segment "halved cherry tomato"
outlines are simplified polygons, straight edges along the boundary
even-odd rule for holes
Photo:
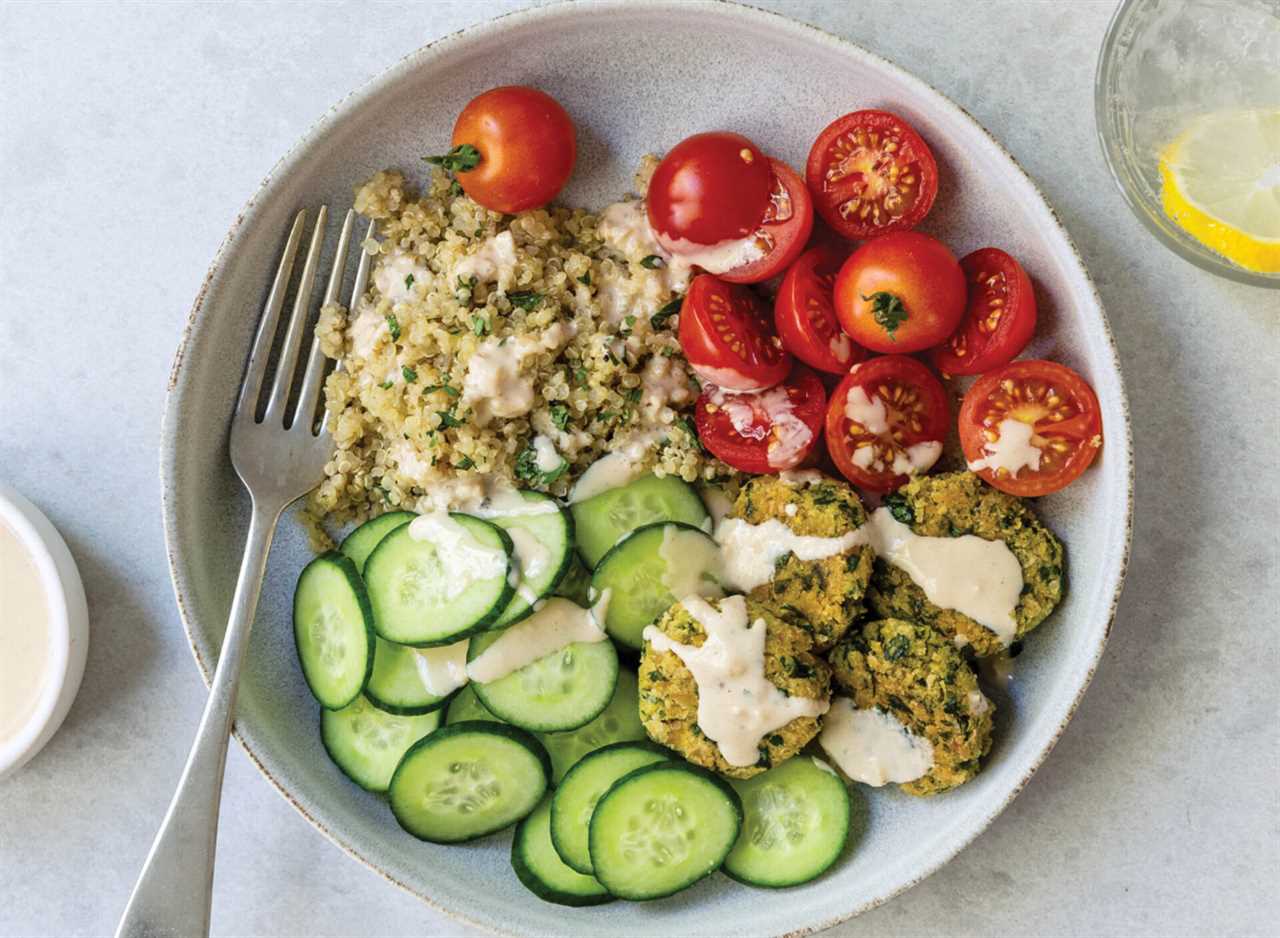
[[[950,411],[944,387],[928,368],[913,358],[898,355],[873,358],[855,366],[832,394],[826,417],[827,448],[838,469],[854,484],[869,491],[888,492],[907,482],[909,476],[926,472],[938,459],[950,425]]]
[[[432,159],[454,169],[455,177],[469,197],[486,208],[505,213],[515,213],[544,206],[558,194],[568,180],[576,160],[575,128],[568,114],[556,100],[540,90],[523,86],[502,86],[483,93],[468,103],[457,118],[451,140],[454,149],[447,156]],[[473,147],[479,156],[477,161],[467,147]]]
[[[655,170],[650,181],[647,196],[647,208],[650,225],[659,243],[670,252],[678,254],[690,244],[706,246],[749,236],[758,229],[769,205],[774,173],[766,156],[747,137],[731,132],[709,132],[690,136],[671,149]]]
[[[954,332],[965,310],[966,284],[962,269],[949,249],[936,239],[918,232],[898,232],[873,239],[860,247],[845,262],[836,278],[834,308],[844,330],[860,345],[874,351],[903,354],[919,351],[940,343]]]
[[[997,489],[1019,496],[1032,497],[1058,491],[1077,478],[1094,460],[1102,444],[1102,423],[1097,397],[1087,382],[1073,370],[1058,363],[1041,360],[1019,360],[981,377],[964,396],[959,415],[960,440],[969,467]]]
[[[842,254],[830,247],[815,247],[805,252],[788,270],[775,300],[774,311],[777,331],[785,346],[801,361],[824,372],[843,374],[854,364],[866,358],[867,353],[853,342],[841,329],[835,314],[833,303],[834,282],[843,259]]]
[[[736,391],[763,390],[781,382],[791,370],[792,358],[774,332],[772,320],[762,299],[746,287],[727,283],[709,274],[700,274],[692,280],[681,307],[678,336],[686,359],[697,374],[710,384]]]
[[[766,253],[759,259],[734,268],[720,275],[725,280],[736,283],[755,283],[767,280],[785,271],[804,250],[813,228],[813,210],[811,198],[802,178],[784,162],[769,159],[774,174],[770,202],[755,237]]]
[[[695,420],[700,441],[717,458],[739,471],[761,474],[796,468],[810,458],[821,438],[823,419],[826,409],[826,395],[821,382],[813,371],[802,365],[796,365],[784,383],[763,391],[744,393],[731,393],[709,384],[697,400]]]
[[[878,110],[863,110],[841,116],[825,128],[812,146],[806,166],[806,178],[819,214],[839,233],[849,239],[862,240],[890,232],[911,229],[923,219],[933,205],[937,192],[938,174],[935,159],[922,138],[905,120],[891,113]]]
[[[1037,317],[1036,303],[1030,279],[1017,261],[1001,249],[983,248],[968,255],[960,261],[968,286],[968,299],[965,313],[956,332],[944,343],[932,351],[933,363],[942,373],[952,375],[974,375],[986,372],[1012,361],[1025,347],[1033,335]]]

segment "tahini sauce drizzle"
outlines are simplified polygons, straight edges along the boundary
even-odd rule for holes
[[[467,665],[467,676],[478,683],[492,683],[540,659],[558,652],[570,645],[581,642],[592,643],[605,640],[607,636],[599,624],[604,617],[609,597],[607,589],[593,608],[585,609],[566,599],[552,596],[530,616],[505,630],[498,639]]]
[[[654,626],[647,626],[642,635],[655,651],[676,653],[694,677],[698,690],[698,726],[708,738],[716,742],[725,760],[732,766],[749,766],[758,762],[760,739],[798,717],[819,717],[828,710],[828,701],[785,696],[764,674],[764,649],[767,626],[762,618],[749,623],[745,597],[738,595],[721,600],[719,611],[697,595],[683,598],[680,603],[706,630],[706,639],[698,648],[674,641]]]
[[[932,745],[928,740],[912,733],[893,716],[878,709],[856,709],[848,698],[839,697],[833,700],[818,738],[819,744],[844,773],[854,780],[876,787],[889,783],[906,783],[926,775],[934,765]]]

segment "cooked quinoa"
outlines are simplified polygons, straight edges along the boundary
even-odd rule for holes
[[[955,537],[972,534],[985,539],[1004,542],[1020,564],[1025,585],[1013,613],[1017,625],[1016,638],[1021,638],[1042,622],[1061,601],[1064,591],[1064,549],[1060,540],[1043,525],[1023,500],[995,489],[970,472],[964,471],[915,478],[885,500],[891,511],[917,534],[938,537]],[[878,616],[902,618],[931,625],[981,656],[999,653],[1005,647],[997,635],[961,612],[935,606],[908,573],[883,560],[877,558],[867,596],[869,606]]]
[[[874,550],[862,544],[840,554],[817,560],[803,560],[790,553],[781,558],[770,581],[752,590],[749,596],[767,603],[782,618],[811,632],[816,651],[823,652],[832,647],[864,612],[863,602],[872,570]],[[815,474],[815,478],[784,482],[775,476],[758,476],[741,485],[729,516],[742,519],[753,525],[776,519],[798,535],[838,539],[866,523],[866,513],[856,493],[845,481]]]
[[[994,706],[978,688],[976,674],[949,638],[928,625],[896,619],[873,621],[853,632],[831,652],[830,660],[835,684],[851,696],[857,709],[878,708],[896,718],[915,735],[928,739],[933,751],[933,767],[923,776],[900,787],[909,794],[927,796],[954,788],[978,774],[981,759],[991,747]]]
[[[447,173],[436,168],[419,194],[400,172],[380,171],[356,191],[355,210],[377,222],[377,235],[363,245],[375,258],[368,291],[353,311],[333,304],[321,310],[316,332],[324,353],[339,364],[325,384],[325,404],[336,450],[306,508],[318,547],[328,541],[321,520],[341,524],[394,508],[417,510],[456,507],[501,480],[563,496],[579,473],[600,455],[637,440],[648,441],[642,465],[692,481],[722,478],[733,471],[706,454],[696,438],[691,417],[699,386],[680,353],[675,312],[688,272],[660,264],[639,202],[623,202],[598,215],[558,206],[509,216],[487,210],[460,193]],[[655,161],[646,157],[635,183],[643,192]]]

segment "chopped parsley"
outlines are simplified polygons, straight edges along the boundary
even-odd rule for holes
[[[641,266],[650,269],[659,269],[666,265],[661,257],[655,254],[651,254],[643,258],[640,262]]]
[[[450,172],[463,172],[472,170],[481,162],[481,155],[477,148],[470,144],[462,144],[453,148],[445,154],[441,155],[426,156],[422,159],[429,164],[437,165]]]
[[[411,289],[415,281],[415,276],[411,273],[406,276],[404,282],[406,290]]]
[[[583,367],[578,367],[574,372],[574,377],[580,387],[585,388],[589,385],[589,378],[587,370]]]
[[[914,513],[905,496],[895,493],[887,496],[883,499],[883,504],[894,518],[901,523],[909,525],[915,522]]]
[[[418,374],[414,369],[406,365],[407,366],[402,366],[401,372],[406,382],[411,383],[417,380]]]
[[[455,464],[455,468],[465,470],[474,468],[475,464],[474,460],[469,456],[465,455]]]
[[[451,397],[456,398],[460,396],[460,390],[447,384],[439,384],[425,386],[423,390],[423,395],[437,391],[442,391]]]
[[[899,297],[886,291],[880,291],[868,296],[864,295],[860,296],[864,301],[872,303],[872,311],[875,321],[886,330],[890,338],[895,340],[895,332],[901,324],[909,318],[907,310]]]
[[[585,273],[577,278],[578,282],[584,285],[591,286],[591,276],[589,271]]]
[[[457,278],[457,286],[459,290],[472,291],[478,282],[478,278],[474,275],[468,278],[459,275]]]
[[[472,317],[472,330],[476,336],[483,336],[488,334],[489,328],[488,323],[483,316],[476,315]]]
[[[663,306],[651,316],[650,321],[651,325],[655,330],[664,328],[671,317],[679,313],[683,300],[683,296],[678,296]]]
[[[382,383],[378,386],[382,389],[391,389],[394,385],[394,380],[387,380]]]
[[[552,404],[550,408],[551,421],[556,428],[562,431],[566,430],[570,417],[570,413],[568,408],[565,404],[557,402]]]
[[[549,486],[563,476],[568,469],[568,462],[562,458],[558,466],[549,472],[544,472],[539,468],[537,453],[531,444],[523,450],[517,459],[514,471],[516,478],[534,485]]]
[[[448,429],[462,426],[463,422],[455,416],[452,409],[437,412],[441,420],[441,428]]]
[[[518,291],[507,295],[511,304],[524,310],[530,312],[538,308],[543,299],[543,295],[533,291]]]
[[[454,198],[461,197],[464,193],[461,185],[455,178],[451,183],[449,191],[450,196]]]
[[[401,328],[397,318],[394,314],[387,314],[385,318],[392,341],[398,341],[401,335]]]

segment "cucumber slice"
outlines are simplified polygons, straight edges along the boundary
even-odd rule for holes
[[[719,583],[720,551],[714,539],[698,527],[678,522],[659,522],[638,528],[609,550],[595,568],[591,581],[592,595],[602,595],[608,589],[610,598],[605,611],[605,628],[609,635],[624,646],[637,650],[643,649],[643,630],[680,599],[694,594],[708,598],[720,598],[725,594]]]
[[[377,637],[373,669],[364,691],[366,697],[377,707],[390,713],[404,715],[424,714],[441,707],[454,691],[466,683],[465,669],[467,646],[466,639],[451,645],[421,649],[392,643]]]
[[[571,643],[489,683],[473,681],[471,685],[482,704],[502,720],[531,731],[554,732],[580,728],[596,718],[607,706],[613,695],[619,670],[617,653],[611,642],[606,639],[600,641]],[[475,661],[487,648],[505,637],[515,640],[526,638],[509,633],[485,633],[471,641],[468,661]],[[515,627],[523,629],[537,626],[540,620],[535,616]],[[568,600],[551,600],[557,602],[568,604]]]
[[[368,557],[385,536],[396,528],[414,519],[417,514],[407,511],[392,511],[366,521],[350,533],[339,546],[338,550],[351,559],[358,570],[362,572]]]
[[[706,508],[694,489],[687,483],[677,477],[669,475],[662,477],[647,475],[619,488],[606,491],[570,506],[575,525],[575,539],[577,548],[588,567],[594,568],[607,551],[632,531],[644,525],[659,521],[677,521],[702,528],[708,520]]]
[[[622,742],[603,747],[587,755],[571,769],[557,789],[551,803],[550,838],[556,852],[566,865],[580,874],[593,873],[588,838],[590,821],[598,801],[615,782],[635,769],[658,762],[670,761],[672,753],[651,743],[643,742]]]
[[[374,653],[373,623],[369,599],[353,562],[340,552],[331,551],[311,561],[300,574],[294,597],[293,620],[296,649],[304,677],[313,695],[324,708],[336,710],[345,707],[359,696],[371,673]]]
[[[551,594],[563,578],[573,555],[573,519],[568,511],[560,507],[550,496],[534,491],[522,491],[511,496],[525,503],[510,513],[484,514],[485,519],[505,530],[513,541],[519,576],[514,594],[503,611],[488,628],[494,629],[503,628],[529,615],[537,601]]]
[[[724,871],[733,878],[750,885],[773,888],[791,886],[810,881],[825,872],[841,855],[849,837],[851,808],[848,788],[833,770],[815,758],[799,754],[776,767],[746,780],[729,780],[742,801],[745,816],[741,835],[724,862]]]
[[[366,562],[364,576],[378,634],[390,642],[418,646],[448,645],[484,628],[501,614],[513,594],[510,572],[513,547],[510,537],[500,527],[469,515],[454,513],[444,516],[421,516],[416,522],[396,528],[376,546]],[[423,531],[419,526],[430,518],[432,526]]]
[[[507,827],[529,814],[539,804],[549,785],[550,763],[544,748],[531,734],[512,726],[486,721],[467,721],[438,729],[411,746],[394,772],[388,790],[390,807],[399,824],[414,837],[434,843],[457,843],[481,837]]]
[[[558,784],[568,771],[586,754],[611,743],[646,739],[646,734],[638,713],[638,684],[635,672],[620,667],[613,696],[604,710],[594,719],[580,728],[565,732],[538,734],[552,759],[554,783]]]
[[[743,811],[737,794],[727,783],[704,769],[681,762],[668,761],[645,766],[622,777],[601,798],[592,814],[589,832],[589,850],[595,877],[616,897],[634,900],[657,899],[685,889],[718,869],[739,836]]]
[[[439,726],[439,713],[416,716],[397,716],[378,709],[362,695],[356,700],[341,710],[321,709],[321,740],[331,759],[355,783],[372,792],[385,792],[396,768],[407,749]]]
[[[593,876],[580,874],[564,864],[553,848],[549,832],[551,799],[546,797],[536,809],[517,826],[512,845],[511,862],[516,875],[529,890],[545,901],[570,906],[586,906],[602,904],[614,900]]]
[[[554,595],[569,599],[579,605],[585,607],[591,605],[589,595],[591,571],[586,568],[577,552],[573,551],[570,555],[570,559],[568,568],[560,583],[554,591]]]
[[[481,703],[475,693],[475,685],[469,684],[452,697],[448,705],[445,723],[449,725],[464,721],[481,720],[497,722],[505,722],[493,714]]]

